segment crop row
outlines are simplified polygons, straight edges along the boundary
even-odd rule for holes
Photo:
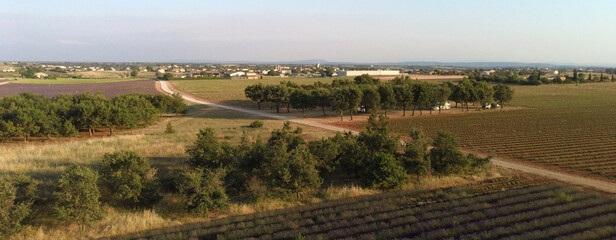
[[[552,238],[563,236],[610,236],[614,233],[609,226],[616,217],[616,203],[612,198],[598,197],[595,193],[584,192],[555,184],[543,183],[520,177],[498,178],[482,182],[443,190],[423,191],[407,191],[393,192],[365,197],[354,198],[271,212],[233,217],[156,232],[141,234],[140,237],[148,237],[152,239],[184,239],[188,238],[211,239],[283,239],[296,238],[299,234],[305,239],[353,239],[360,238],[385,239],[401,237],[431,239],[457,237],[483,239],[505,238],[525,234],[531,234],[524,238],[533,238],[537,233],[546,234]],[[490,189],[509,189],[505,191],[494,191]],[[558,226],[571,226],[566,229]]]
[[[609,179],[616,179],[616,147],[616,109],[603,107],[599,104],[595,106],[586,106],[577,108],[563,105],[556,108],[513,110],[505,111],[442,117],[424,118],[406,118],[391,121],[392,131],[401,134],[405,134],[411,126],[420,128],[429,136],[434,136],[437,131],[448,131],[458,135],[463,147],[473,151],[482,152],[564,169],[583,175],[589,175],[602,176]],[[609,104],[607,101],[600,104]]]

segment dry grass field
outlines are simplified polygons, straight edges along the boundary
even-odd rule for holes
[[[258,129],[245,128],[253,121],[259,118],[230,111],[192,106],[188,116],[164,118],[157,124],[145,129],[121,132],[111,137],[96,137],[84,140],[59,139],[41,142],[33,141],[26,143],[0,143],[0,174],[9,173],[24,173],[33,177],[39,181],[43,204],[49,203],[54,186],[62,171],[74,164],[96,168],[105,153],[121,150],[135,151],[142,155],[150,158],[154,167],[158,169],[160,179],[168,177],[171,173],[182,169],[187,158],[185,147],[194,141],[199,130],[208,127],[214,128],[221,138],[233,143],[239,143],[241,137],[244,133],[250,138],[267,138],[271,131],[282,127],[283,121],[262,119],[265,127]],[[195,221],[203,219],[189,217],[182,212],[181,202],[173,196],[165,195],[165,199],[153,210],[143,211],[128,211],[108,208],[106,219],[87,229],[80,229],[74,226],[55,225],[48,211],[39,211],[33,222],[34,226],[28,227],[14,239],[71,239],[94,238]],[[231,208],[229,214],[236,214],[263,209],[278,208],[299,203],[271,202],[263,202],[253,205],[239,205]],[[335,133],[303,126],[305,136],[309,139],[331,136]],[[176,132],[172,134],[164,134],[166,122],[171,122]],[[40,209],[50,209],[48,206]]]

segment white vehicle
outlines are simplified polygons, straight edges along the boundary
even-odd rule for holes
[[[443,110],[449,109],[451,108],[451,104],[450,101],[446,101],[444,105],[438,106],[434,106],[433,105],[432,110],[440,110],[438,109]]]

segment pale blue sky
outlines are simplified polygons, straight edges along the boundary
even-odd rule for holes
[[[0,9],[0,60],[37,61],[153,61],[198,60],[233,61],[242,60],[267,61],[286,61],[310,59],[324,59],[330,61],[376,62],[395,61],[494,61],[547,62],[616,65],[616,1],[520,1],[489,0],[481,1],[281,1],[118,1],[114,0],[98,1],[3,0]]]

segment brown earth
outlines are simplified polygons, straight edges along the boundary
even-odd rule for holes
[[[133,93],[156,94],[161,94],[155,87],[155,81],[151,80],[139,80],[137,81],[129,81],[105,83],[72,84],[17,84],[13,83],[0,85],[0,97],[15,95],[26,92],[30,92],[37,94],[53,97],[62,94],[79,94],[88,92],[93,93],[101,92],[105,97],[111,97],[124,94]]]

